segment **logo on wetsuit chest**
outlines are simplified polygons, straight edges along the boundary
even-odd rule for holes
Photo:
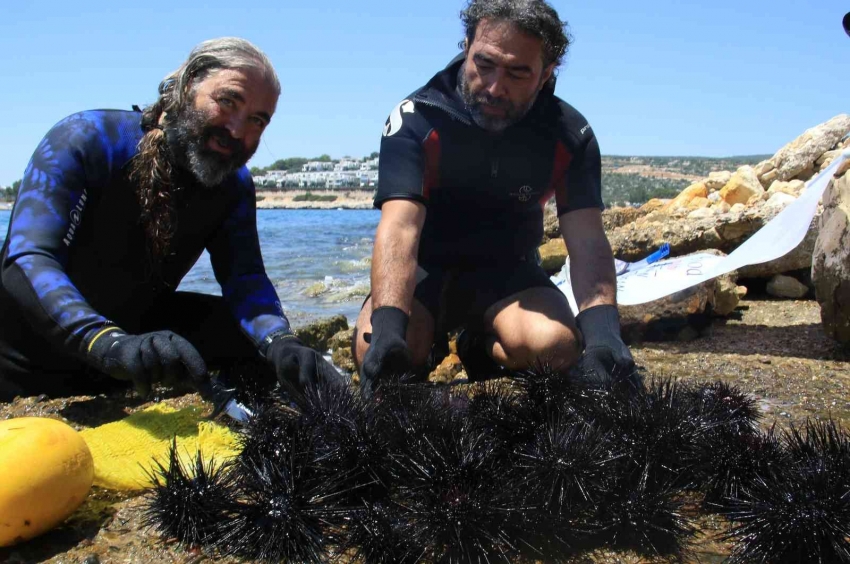
[[[539,190],[534,190],[530,185],[526,185],[521,187],[516,191],[508,193],[510,196],[517,199],[520,202],[525,203],[529,201],[536,196],[541,194]]]
[[[69,213],[69,217],[70,221],[68,230],[63,240],[66,246],[70,246],[74,239],[75,233],[81,221],[83,212],[87,201],[87,190],[84,189],[76,205]]]

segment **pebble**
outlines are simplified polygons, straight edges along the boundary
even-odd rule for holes
[[[83,560],[83,564],[100,564],[100,562],[99,557],[95,554],[90,554]]]

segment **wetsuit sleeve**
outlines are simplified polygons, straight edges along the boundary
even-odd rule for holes
[[[593,208],[604,209],[604,204],[602,199],[601,168],[601,159],[599,145],[594,133],[588,124],[582,119],[577,126],[570,123],[564,126],[566,130],[564,133],[568,144],[573,146],[573,156],[564,176],[564,181],[560,183],[556,191],[557,212],[559,216],[579,209]]]
[[[2,283],[5,289],[19,305],[24,316],[37,332],[43,335],[54,345],[85,359],[87,337],[109,322],[90,306],[66,274],[69,249],[74,243],[75,230],[84,215],[90,187],[102,184],[112,168],[114,152],[97,121],[76,113],[56,125],[39,144],[25,172],[11,220],[6,253],[2,256]]]
[[[385,201],[393,199],[411,199],[427,205],[430,187],[435,180],[435,169],[433,165],[438,159],[439,145],[435,142],[436,134],[411,100],[403,100],[392,112],[386,123],[380,146],[379,175],[379,184],[374,202],[375,208],[380,208]]]
[[[273,332],[290,328],[275,290],[265,271],[260,248],[256,222],[256,197],[253,183],[245,170],[240,176],[240,198],[214,237],[207,246],[215,276],[222,289],[222,294],[231,312],[239,323],[242,330],[258,347],[262,346],[263,340]]]

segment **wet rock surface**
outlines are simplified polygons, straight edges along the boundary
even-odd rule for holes
[[[816,301],[773,300],[762,297],[743,300],[730,319],[711,319],[700,336],[688,341],[633,344],[632,349],[636,362],[650,374],[690,382],[722,380],[740,387],[757,399],[764,415],[763,425],[802,423],[808,418],[834,418],[845,426],[850,425],[850,352],[838,346],[825,334],[820,321],[820,309]],[[176,545],[173,540],[160,538],[145,528],[142,513],[144,497],[131,497],[95,488],[86,503],[61,527],[37,539],[15,547],[0,549],[0,562],[24,564],[39,562],[61,563],[98,562],[104,563],[145,562],[179,563],[238,562],[232,558],[221,558],[186,550]],[[129,395],[62,398],[20,398],[11,403],[0,404],[0,419],[23,416],[43,416],[61,419],[80,429],[116,420],[149,405]],[[688,562],[722,562],[730,547],[716,541],[714,535],[726,526],[720,518],[706,517],[698,522],[702,532],[693,546]],[[574,562],[612,562],[631,563],[664,561],[642,559],[634,554],[601,552],[580,557]],[[198,395],[173,396],[165,392],[159,400],[177,407],[200,404]]]

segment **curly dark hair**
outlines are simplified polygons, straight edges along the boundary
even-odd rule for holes
[[[512,23],[524,32],[542,40],[544,67],[554,63],[558,68],[572,40],[567,31],[567,23],[560,19],[555,9],[546,0],[469,0],[466,8],[461,11],[461,19],[465,27],[466,39],[469,45],[473,43],[478,25],[482,19],[505,21]]]

